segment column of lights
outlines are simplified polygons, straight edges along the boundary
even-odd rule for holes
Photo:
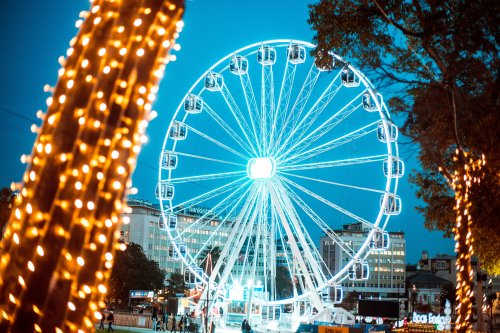
[[[94,0],[89,12],[82,13],[83,21],[76,21],[80,31],[70,43],[66,59],[60,59],[59,79],[51,97],[47,98],[48,114],[37,113],[43,121],[42,128],[33,130],[39,133],[30,157],[23,158],[29,165],[23,179],[24,184],[6,230],[1,248],[0,271],[0,332],[80,332],[91,331],[94,323],[99,319],[116,249],[124,250],[124,245],[116,244],[122,211],[129,209],[121,202],[131,185],[130,176],[135,166],[148,122],[155,114],[151,107],[166,65],[174,56],[168,56],[168,50],[180,48],[174,42],[182,28],[183,0]]]
[[[474,294],[473,289],[473,279],[474,275],[471,264],[471,257],[474,253],[473,245],[474,241],[471,228],[472,224],[472,219],[470,213],[471,202],[469,198],[472,186],[480,184],[480,176],[481,169],[486,163],[484,155],[479,159],[474,160],[469,153],[457,149],[454,158],[454,162],[459,166],[452,177],[452,185],[455,195],[456,224],[453,229],[454,237],[456,243],[455,250],[458,254],[456,265],[457,271],[457,275],[456,298],[457,302],[456,309],[457,317],[455,323],[455,331],[460,333],[472,331],[472,306]]]

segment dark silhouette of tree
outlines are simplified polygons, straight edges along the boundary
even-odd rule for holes
[[[293,288],[292,279],[289,271],[287,267],[281,266],[276,266],[276,281],[275,279],[277,299],[281,299],[288,298],[293,296]]]
[[[10,188],[5,187],[0,190],[0,240],[3,236],[3,231],[7,222],[8,222],[12,209],[16,195]]]
[[[454,286],[450,283],[450,284],[445,285],[441,290],[439,298],[441,309],[445,308],[446,301],[449,301],[452,310],[454,309],[456,300],[456,295]]]
[[[356,64],[380,87],[394,95],[389,101],[390,109],[405,120],[400,129],[412,142],[417,143],[421,169],[412,171],[411,181],[418,186],[417,194],[425,203],[419,210],[425,217],[425,226],[431,230],[443,230],[447,236],[451,236],[456,218],[453,208],[455,204],[454,192],[449,185],[449,177],[464,164],[465,160],[453,161],[455,149],[459,148],[476,158],[484,154],[487,162],[482,169],[483,175],[480,185],[473,185],[469,196],[475,249],[485,269],[492,273],[500,274],[500,226],[497,215],[500,207],[500,156],[498,149],[500,142],[498,131],[500,127],[500,28],[500,2],[493,0],[465,1],[448,0],[444,1],[418,0],[407,2],[392,0],[323,0],[311,6],[309,22],[316,31],[314,39],[317,45],[318,64],[325,66],[333,65],[326,52],[332,51]]]
[[[343,299],[340,305],[338,306],[348,311],[352,311],[356,309],[358,304],[359,297],[360,293],[354,290],[353,291],[348,293]]]
[[[170,277],[167,279],[167,283],[165,287],[165,293],[167,297],[173,297],[177,295],[175,294],[184,294],[188,288],[185,282],[184,277],[182,274],[178,273],[171,273]]]
[[[141,246],[134,243],[129,243],[125,251],[121,251],[116,253],[115,263],[113,269],[110,280],[110,287],[108,292],[108,296],[116,299],[120,299],[122,304],[128,304],[129,294],[129,290],[152,290],[163,289],[165,284],[165,272],[161,270],[157,262],[148,259],[144,253]]]

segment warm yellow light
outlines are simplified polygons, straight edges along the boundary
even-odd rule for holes
[[[117,159],[119,156],[119,152],[117,150],[113,150],[111,155],[112,159]]]
[[[87,294],[90,294],[91,292],[91,290],[89,286],[88,285],[84,285],[83,287],[83,291]]]
[[[81,200],[80,199],[76,199],[75,202],[75,207],[77,207],[79,209],[83,207],[83,204]]]
[[[44,256],[44,251],[42,247],[41,246],[37,246],[37,252],[39,256]]]
[[[113,183],[113,187],[115,190],[119,190],[121,187],[121,183],[118,181],[114,181]]]
[[[136,55],[140,57],[141,57],[143,56],[145,52],[144,49],[141,48],[137,50]]]
[[[68,307],[71,311],[75,311],[76,309],[75,305],[71,302],[68,302]]]
[[[16,232],[15,234],[14,232],[13,236],[13,240],[15,243],[19,245],[20,239],[19,241],[19,237]]]
[[[140,19],[136,19],[134,22],[134,26],[138,27],[139,26],[142,24],[142,20]]]
[[[106,54],[106,49],[104,48],[100,48],[98,52],[98,55],[102,57],[103,56]]]
[[[82,257],[78,256],[80,257],[77,257],[77,263],[78,265],[83,267],[85,265],[85,261]]]
[[[105,235],[101,234],[98,236],[98,238],[99,242],[103,244],[107,241],[105,240],[107,240]]]
[[[127,49],[124,47],[125,48],[121,48],[119,52],[120,55],[123,56],[127,53]]]
[[[91,201],[87,202],[87,207],[89,210],[93,210],[95,208],[95,204]]]
[[[84,59],[82,62],[81,66],[83,67],[81,68],[86,68],[88,66],[89,62],[87,59]]]
[[[105,294],[107,290],[107,288],[102,284],[101,283],[98,287],[99,292],[103,294]]]
[[[82,45],[84,46],[88,45],[88,44],[90,40],[88,37],[84,37],[82,40]]]
[[[22,276],[19,276],[18,279],[19,284],[24,287],[25,286],[25,282]]]
[[[105,103],[101,103],[99,106],[99,110],[101,111],[105,111],[107,107]]]
[[[103,73],[105,74],[109,74],[111,70],[110,66],[105,66],[103,69]]]

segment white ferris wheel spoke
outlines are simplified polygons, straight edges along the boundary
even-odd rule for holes
[[[276,156],[277,154],[276,148],[278,148],[282,146],[281,140],[283,135],[287,132],[288,128],[287,127],[291,119],[293,119],[291,129],[295,128],[314,88],[317,81],[320,75],[320,72],[317,68],[314,63],[311,66],[305,81],[304,82],[292,107],[288,113],[285,122],[281,125],[281,129],[274,149],[273,150],[273,155]]]
[[[274,143],[276,142],[277,130],[277,126],[279,122],[280,118],[284,118],[287,112],[292,91],[295,76],[297,65],[290,63],[288,56],[287,61],[285,67],[277,105],[275,109],[275,114],[273,123],[271,127],[270,142],[270,147],[274,147]]]
[[[233,228],[225,246],[220,256],[221,260],[218,261],[212,273],[208,282],[211,290],[211,294],[215,295],[219,292],[221,287],[225,285],[230,275],[241,249],[249,235],[252,228],[257,213],[257,209],[252,209],[257,201],[260,194],[256,189],[256,186],[252,186],[251,192],[241,211],[236,220]],[[217,286],[215,283],[215,277],[220,276]],[[206,287],[202,295],[206,296],[207,289]],[[224,269],[222,273],[220,273],[221,268],[224,264]]]
[[[383,190],[382,190],[371,188],[357,186],[341,183],[329,181],[321,179],[313,178],[285,172],[280,172],[281,175],[283,175],[295,177],[307,180],[315,181],[316,182],[323,183],[336,186],[350,188],[359,190],[364,191],[378,193],[383,194],[387,193]]]
[[[343,107],[324,122],[312,131],[307,135],[303,137],[299,137],[291,146],[288,150],[281,154],[280,159],[284,159],[290,154],[299,152],[305,149],[312,143],[319,139],[322,136],[327,133],[350,115],[360,107],[361,107],[362,103],[352,105],[357,100],[362,96],[363,92],[357,96],[350,101]],[[299,150],[293,150],[297,148]],[[305,131],[302,133],[306,133]]]
[[[258,139],[255,131],[253,131],[254,137],[252,140],[250,137],[252,131],[233,97],[229,89],[225,83],[222,86],[220,91],[227,105],[246,139],[246,141],[251,148],[253,153],[257,156],[257,151],[254,145],[257,145]]]
[[[296,137],[298,141],[311,123],[308,119],[313,117],[313,122],[319,114],[325,109],[336,94],[340,89],[341,85],[340,82],[337,82],[340,76],[340,72],[336,76],[329,84],[318,99],[305,115],[301,118],[302,114],[297,115],[294,120],[291,131],[283,143],[279,145],[278,151],[275,153],[278,155],[287,148],[289,141],[293,147],[294,142],[289,140],[295,139]],[[301,129],[300,134],[296,134],[300,131],[298,130]]]
[[[228,172],[222,173],[210,174],[195,176],[189,176],[185,177],[173,178],[170,179],[170,183],[176,184],[188,182],[197,182],[218,179],[227,178],[239,176],[246,174],[246,171],[237,171],[233,172]]]
[[[256,143],[259,151],[259,155],[263,153],[263,142],[262,138],[259,138],[259,129],[261,128],[256,128],[256,122],[259,126],[260,115],[255,96],[252,84],[249,73],[247,72],[239,75],[242,88],[244,95],[247,108],[252,126],[253,131],[256,138]]]
[[[380,162],[387,158],[387,155],[375,155],[373,156],[368,156],[338,160],[318,162],[310,163],[280,166],[276,170],[283,171],[301,170],[314,169],[327,168],[344,166],[348,166],[358,164]]]
[[[219,187],[196,197],[185,201],[174,206],[171,209],[172,213],[176,209],[180,207],[189,207],[198,205],[203,202],[211,199],[217,196],[230,191],[234,187],[235,187],[241,182],[248,179],[247,177],[243,177],[236,180]]]
[[[319,201],[348,216],[355,220],[364,224],[372,228],[376,227],[373,224],[357,215],[342,207],[336,204],[335,204],[319,195],[294,182],[286,177],[281,178],[287,183],[305,193]]]
[[[188,125],[188,129],[196,134],[213,143],[229,152],[230,152],[244,159],[248,159],[248,157],[233,149],[224,144],[208,135],[198,130],[193,127]]]
[[[252,147],[247,144],[218,114],[205,102],[203,102],[203,107],[212,119],[219,124],[220,127],[248,154],[244,158],[246,159],[252,155]],[[238,154],[240,156],[244,156],[239,153]]]
[[[246,187],[250,181],[247,181],[227,196],[221,201],[210,209],[200,217],[196,221],[192,223],[180,233],[179,232],[173,240],[176,241],[183,237],[188,238],[193,237],[194,233],[185,236],[186,233],[192,229],[196,229],[211,221],[206,219],[206,217],[214,212],[227,201],[229,201],[227,206],[231,208],[229,212],[220,223],[214,232],[210,235],[208,239],[202,247],[198,252],[192,259],[193,261],[196,260],[200,253],[210,244],[212,239],[216,236],[218,231],[222,228],[230,215],[236,208],[246,195],[249,191],[251,187]],[[245,187],[245,191],[235,199],[232,199]]]
[[[305,150],[297,154],[292,155],[288,158],[279,162],[285,164],[293,164],[303,160],[308,159],[315,156],[346,144],[363,137],[369,134],[377,131],[377,127],[378,121],[376,121],[349,133],[325,143],[315,147],[308,150]]]
[[[267,127],[272,125],[275,111],[274,90],[274,84],[273,65],[266,65],[262,64],[261,91],[261,127],[263,130],[261,134],[264,138],[264,154],[269,155],[269,141],[271,128]]]
[[[280,195],[280,197],[287,209],[285,211],[289,217],[296,235],[301,245],[302,250],[308,260],[306,263],[310,268],[309,272],[312,272],[315,278],[316,287],[326,281],[326,278],[319,264],[321,263],[321,256],[300,219],[282,182],[279,180],[273,183]]]
[[[341,239],[341,237],[336,234],[327,223],[323,221],[319,215],[294,191],[289,186],[285,184],[285,186],[290,194],[290,197],[295,200],[297,204],[311,219],[320,229],[336,243],[346,252],[351,253],[353,250],[345,241]]]
[[[304,258],[301,254],[301,250],[298,245],[295,236],[286,216],[285,210],[289,212],[292,208],[283,201],[283,197],[284,193],[281,192],[274,182],[269,188],[273,204],[276,209],[282,225],[288,238],[289,243],[295,260],[303,273],[304,280],[308,290],[315,290],[315,284],[309,274],[308,275],[309,270]],[[311,294],[310,297],[313,306],[321,308],[322,302],[317,294]],[[294,225],[294,216],[287,215],[292,221]]]
[[[246,168],[246,165],[232,162],[208,157],[199,155],[195,155],[176,151],[175,153],[180,156],[184,156],[192,158],[205,160],[215,162],[232,165],[238,166]]]

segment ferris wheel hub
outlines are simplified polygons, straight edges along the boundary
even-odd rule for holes
[[[276,171],[275,163],[274,158],[270,157],[260,157],[258,158],[251,158],[247,165],[247,173],[250,178],[255,180],[258,179],[270,179],[275,175]]]

